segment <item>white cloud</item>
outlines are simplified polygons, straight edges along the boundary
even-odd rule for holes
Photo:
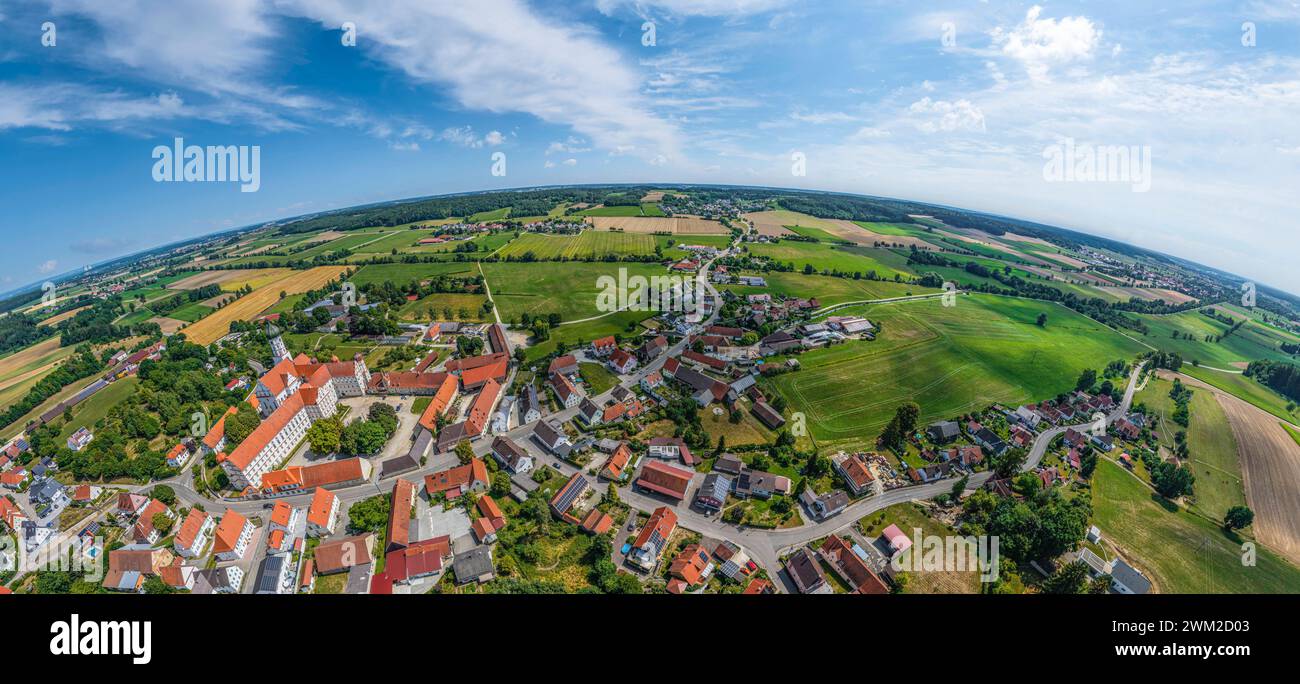
[[[919,130],[929,133],[963,131],[986,131],[983,111],[969,101],[964,99],[951,102],[924,97],[910,105],[908,110],[913,116],[913,123]]]
[[[586,141],[574,136],[570,136],[563,141],[555,141],[550,144],[544,153],[548,155],[562,153],[571,153],[569,154],[581,153],[590,151],[590,147],[587,146]]]
[[[284,12],[306,16],[333,30],[344,21],[355,21],[364,37],[357,46],[416,81],[443,86],[464,108],[492,112],[525,112],[551,124],[567,125],[600,147],[631,146],[647,155],[678,147],[676,128],[655,114],[636,89],[640,79],[615,50],[601,42],[590,28],[579,24],[554,22],[534,12],[522,0],[482,0],[472,3],[433,2],[402,0],[378,4],[353,0],[278,0],[275,6]]]
[[[621,6],[634,6],[639,10],[647,6],[663,10],[670,15],[683,16],[705,16],[712,17],[748,15],[762,13],[782,8],[790,4],[790,0],[609,0],[597,0],[597,7],[602,13],[611,14]]]
[[[562,162],[564,165],[572,167],[577,165],[577,159],[573,158],[568,158]]]
[[[0,83],[0,129],[29,127],[60,131],[71,131],[77,124],[92,123],[110,126],[126,125],[130,122],[152,119],[171,119],[190,116],[214,117],[218,110],[204,112],[186,106],[181,97],[171,92],[150,96],[131,96],[117,90],[103,90],[71,83],[36,84],[24,83],[20,84]]]
[[[1101,40],[1102,32],[1085,16],[1068,16],[1058,20],[1051,18],[1041,18],[1042,8],[1036,5],[1029,9],[1023,22],[1011,29],[996,28],[989,32],[995,45],[1000,45],[1002,54],[1021,62],[1032,77],[1046,78],[1049,68],[1091,58],[1094,50]]]
[[[497,146],[503,144],[504,140],[504,136],[500,131],[492,130],[485,136],[484,140],[488,146]]]
[[[54,272],[58,264],[57,260],[51,259],[38,265],[37,269],[40,274],[48,274]]]

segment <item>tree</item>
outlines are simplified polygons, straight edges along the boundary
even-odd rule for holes
[[[475,457],[472,446],[468,440],[461,440],[455,447],[455,452],[461,465],[469,464]]]
[[[341,436],[343,428],[339,419],[334,417],[319,420],[310,426],[306,435],[313,452],[317,454],[327,454],[336,453],[341,450]]]
[[[175,592],[175,589],[161,580],[158,576],[149,576],[143,584],[143,590],[145,594],[171,594]]]
[[[1036,320],[1036,325],[1039,327],[1045,327],[1047,320],[1047,313],[1039,313]]]
[[[176,497],[174,489],[169,486],[160,484],[155,486],[151,492],[151,496],[168,506],[173,506],[176,502]]]
[[[964,476],[953,484],[951,491],[951,497],[954,502],[960,502],[963,493],[969,480],[969,476]]]
[[[1240,529],[1244,528],[1252,524],[1254,516],[1253,511],[1245,505],[1234,505],[1227,510],[1224,520],[1224,526],[1226,530]]]
[[[1172,499],[1185,495],[1190,495],[1193,490],[1194,476],[1186,466],[1176,465],[1168,460],[1157,465],[1151,472],[1151,480],[1158,493],[1167,498]]]
[[[1112,585],[1112,577],[1109,575],[1102,575],[1092,580],[1088,585],[1087,593],[1094,595],[1104,595],[1110,592]]]
[[[615,505],[620,504],[620,498],[616,484],[612,482],[608,485],[605,501]]]
[[[1061,567],[1043,582],[1042,589],[1045,594],[1082,594],[1088,582],[1088,566],[1080,561],[1075,561]]]
[[[908,436],[915,430],[920,411],[919,406],[913,402],[906,402],[897,408],[894,416],[884,429],[879,440],[885,447],[896,450],[902,449]]]
[[[173,518],[164,512],[155,513],[151,520],[155,529],[163,536],[166,536],[172,527],[174,522]]]
[[[492,475],[490,492],[492,496],[499,498],[508,496],[510,492],[510,476],[503,471],[498,471]]]
[[[368,532],[381,530],[386,526],[390,511],[390,494],[382,494],[365,499],[354,504],[349,509],[349,529],[354,533]]]
[[[1085,391],[1091,388],[1096,383],[1097,377],[1096,371],[1092,369],[1084,369],[1081,373],[1076,383],[1075,389],[1078,391]]]

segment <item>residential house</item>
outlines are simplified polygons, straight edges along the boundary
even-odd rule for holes
[[[715,566],[707,553],[700,544],[689,544],[671,561],[669,568],[669,576],[682,580],[687,586],[695,586],[707,581]]]
[[[453,569],[457,584],[466,584],[472,582],[482,583],[489,581],[495,577],[495,573],[490,546],[479,546],[466,552],[454,555]]]
[[[555,494],[550,501],[550,506],[552,513],[561,518],[565,518],[569,511],[590,489],[590,484],[580,471],[573,474],[565,484]]]
[[[308,508],[306,532],[308,537],[324,537],[334,533],[340,508],[340,499],[332,492],[322,487],[316,489]]]
[[[672,509],[665,506],[655,509],[633,543],[632,548],[626,557],[628,561],[646,571],[651,570],[656,565],[677,525],[677,515]]]
[[[874,493],[876,485],[876,479],[871,470],[867,455],[863,453],[855,453],[844,458],[833,461],[835,468],[844,479],[849,490],[854,496],[861,496],[867,494]]]
[[[182,523],[173,541],[173,548],[176,554],[186,558],[197,558],[202,554],[216,527],[216,521],[212,516],[196,508],[192,508]]]
[[[883,580],[875,574],[860,555],[838,535],[832,534],[821,544],[818,554],[853,590],[854,594],[886,594],[890,591]]]
[[[542,420],[537,422],[531,435],[533,439],[549,451],[561,457],[566,457],[572,448],[572,444],[562,427],[558,424],[551,420]]]
[[[640,476],[636,481],[636,485],[642,489],[669,497],[679,501],[685,498],[692,475],[690,471],[683,470],[660,462],[647,460],[641,469]]]
[[[243,558],[249,546],[254,530],[254,525],[248,519],[231,509],[227,509],[216,529],[213,551],[219,561],[230,561],[239,560]]]
[[[485,491],[490,484],[488,473],[484,462],[478,458],[473,458],[470,463],[434,473],[425,477],[425,493],[430,496],[440,493],[445,495],[449,499],[454,499],[469,491]]]
[[[789,478],[762,471],[745,468],[734,481],[734,494],[740,498],[756,497],[766,499],[775,494],[789,494],[791,487]]]
[[[373,561],[372,550],[375,545],[375,534],[359,535],[321,543],[314,552],[317,575],[326,575],[348,571],[355,567],[369,566]]]
[[[565,408],[571,408],[579,403],[583,398],[583,396],[575,385],[566,375],[560,374],[551,375],[550,383],[558,399]]]
[[[850,497],[845,491],[837,489],[819,496],[809,487],[804,489],[799,498],[809,512],[818,521],[824,520],[840,513],[848,506],[851,501]]]
[[[533,468],[533,460],[524,449],[508,437],[498,436],[493,440],[491,453],[496,460],[512,474],[527,473]]]
[[[600,471],[599,476],[605,479],[618,482],[622,481],[631,458],[631,452],[625,443],[620,442],[614,452],[608,458]]]
[[[647,454],[652,457],[667,460],[679,460],[688,467],[696,464],[697,460],[682,438],[655,437],[647,443]]]
[[[959,424],[954,421],[941,421],[929,425],[926,429],[927,437],[933,442],[940,444],[947,443],[957,438],[960,434]]]
[[[788,575],[800,593],[807,594],[833,594],[833,589],[827,581],[819,562],[807,548],[800,548],[785,560],[785,567]]]
[[[712,512],[718,511],[725,505],[727,496],[733,486],[730,479],[721,473],[714,472],[707,475],[702,485],[696,494],[694,502],[697,507]]]
[[[627,374],[632,372],[637,366],[637,358],[630,353],[621,349],[616,349],[610,354],[608,364],[614,371],[620,374]]]

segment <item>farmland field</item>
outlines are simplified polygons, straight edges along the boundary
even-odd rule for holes
[[[1228,393],[1276,416],[1294,423],[1300,422],[1300,410],[1287,410],[1290,401],[1266,386],[1240,373],[1229,373],[1198,367],[1185,363],[1179,371],[1208,385]]]
[[[632,255],[636,256],[654,254],[655,238],[647,234],[586,230],[576,236],[525,233],[498,251],[497,255],[503,258],[520,257],[531,252],[538,260],[598,258],[608,255]]]
[[[263,284],[279,279],[291,271],[286,268],[264,268],[262,269],[236,269],[203,271],[174,281],[166,286],[169,290],[188,290],[200,288],[212,284],[218,284],[225,290],[237,290],[247,284],[252,285],[255,289]]]
[[[349,280],[359,287],[367,284],[391,281],[398,285],[428,279],[438,275],[449,275],[459,277],[468,277],[477,274],[474,264],[469,262],[408,263],[367,265],[360,268]]]
[[[870,445],[901,403],[911,400],[920,405],[922,422],[955,416],[995,402],[1011,404],[1052,397],[1071,388],[1083,368],[1099,369],[1114,359],[1129,359],[1144,349],[1120,335],[1059,305],[986,295],[961,296],[953,307],[945,307],[936,299],[848,307],[836,313],[864,315],[883,329],[875,342],[855,341],[801,354],[802,370],[778,376],[769,381],[790,402],[790,410],[806,412],[810,429],[822,448]],[[1043,328],[1034,323],[1039,313],[1047,313],[1048,321]]]
[[[186,329],[185,334],[189,340],[198,344],[207,345],[227,334],[231,322],[237,320],[250,320],[279,301],[279,294],[282,290],[292,295],[319,288],[342,274],[346,269],[340,266],[323,266],[304,271],[293,271],[277,280],[266,284],[245,296],[204,318]]]
[[[662,218],[637,216],[624,217],[620,216],[587,216],[587,221],[597,230],[613,230],[634,233],[665,233],[689,235],[700,234],[729,234],[729,230],[719,222],[688,216]]]
[[[661,265],[631,262],[623,263],[548,262],[526,263],[512,263],[499,262],[481,264],[502,319],[511,320],[524,313],[535,314],[560,313],[565,322],[604,314],[596,308],[597,280],[602,274],[618,278],[620,268],[626,269],[629,277],[637,275],[649,276],[667,274]]]
[[[103,417],[115,406],[122,403],[134,393],[139,383],[138,377],[130,376],[112,383],[72,409],[72,418],[62,430],[58,438],[58,442],[63,442],[80,427],[92,427],[96,421]],[[77,386],[84,386],[88,381]]]
[[[870,254],[870,250],[857,247],[846,247],[818,243],[783,241],[775,244],[752,244],[748,246],[749,252],[755,256],[768,257],[782,263],[792,264],[797,271],[802,271],[806,265],[812,265],[817,272],[824,270],[848,273],[859,272],[866,274],[874,271],[879,277],[892,278],[896,275],[909,279],[913,276],[910,272],[892,267]]]
[[[1101,530],[1104,538],[1120,546],[1126,559],[1153,580],[1161,593],[1300,593],[1300,569],[1284,560],[1266,548],[1259,548],[1256,567],[1244,567],[1241,562],[1241,543],[1230,537],[1215,523],[1181,509],[1172,510],[1143,483],[1122,467],[1107,459],[1100,459],[1092,479],[1093,521]]]
[[[1175,406],[1169,395],[1172,385],[1171,380],[1151,379],[1144,390],[1136,394],[1134,401],[1143,403],[1160,418],[1160,427],[1156,431],[1161,444],[1172,451],[1175,443],[1174,433],[1186,430],[1190,457],[1186,463],[1196,477],[1194,487],[1197,509],[1213,519],[1221,520],[1229,507],[1246,503],[1238,454],[1238,446],[1223,410],[1210,391],[1195,389],[1190,406],[1190,424],[1186,429],[1171,420]]]
[[[1179,353],[1187,363],[1197,361],[1201,365],[1233,371],[1233,364],[1265,359],[1288,362],[1292,358],[1280,350],[1281,341],[1289,341],[1286,333],[1254,321],[1248,321],[1237,330],[1216,342],[1206,340],[1207,336],[1212,340],[1224,335],[1228,328],[1226,324],[1211,318],[1200,309],[1165,315],[1139,315],[1151,332],[1143,340],[1162,350]],[[1241,316],[1221,312],[1240,322]],[[1180,334],[1178,340],[1173,337],[1174,333]]]

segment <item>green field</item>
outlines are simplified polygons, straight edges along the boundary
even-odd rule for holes
[[[652,235],[606,231],[588,231],[575,235],[555,235],[536,233],[524,233],[496,253],[502,258],[520,258],[530,253],[538,260],[574,259],[601,258],[608,255],[623,256],[638,256],[654,254],[655,241]]]
[[[363,266],[349,280],[359,287],[372,283],[381,283],[388,281],[401,284],[428,279],[438,275],[450,275],[458,277],[470,277],[477,274],[475,264],[468,262],[434,262],[436,263],[398,264],[379,264]]]
[[[500,209],[481,212],[471,215],[468,219],[469,222],[484,222],[499,221],[508,217],[510,213],[510,207],[506,207]]]
[[[1139,315],[1151,332],[1143,339],[1160,350],[1179,353],[1188,364],[1196,360],[1201,365],[1230,370],[1238,370],[1233,364],[1265,359],[1285,361],[1294,359],[1280,350],[1280,343],[1291,340],[1289,334],[1255,321],[1248,322],[1219,342],[1205,340],[1206,336],[1220,336],[1229,329],[1227,325],[1204,314],[1199,309],[1166,315]],[[1241,321],[1241,316],[1221,311],[1220,313]],[[1179,333],[1180,339],[1172,338],[1175,332]],[[1189,334],[1193,336],[1190,340],[1184,337]]]
[[[481,307],[486,300],[486,295],[462,293],[434,293],[416,301],[408,303],[398,310],[398,317],[405,321],[426,322],[432,320],[440,320],[485,321],[491,318],[491,314],[484,315]],[[450,318],[445,309],[451,309]],[[461,315],[462,310],[469,316]]]
[[[135,391],[139,383],[138,378],[132,376],[113,382],[72,409],[72,418],[62,430],[58,438],[60,444],[81,427],[88,427],[93,431],[94,423],[104,417],[112,407],[125,402]],[[82,382],[78,387],[83,387],[88,382]]]
[[[638,206],[634,205],[621,205],[596,207],[576,212],[575,215],[580,216],[633,217],[638,216],[661,217],[665,215],[658,205],[653,203],[644,203]]]
[[[1136,566],[1155,582],[1160,593],[1300,593],[1300,570],[1263,547],[1257,546],[1258,555],[1255,567],[1243,567],[1241,543],[1232,538],[1213,522],[1165,502],[1134,476],[1110,460],[1100,459],[1092,480],[1093,520],[1108,540],[1119,545]]]
[[[192,323],[197,321],[211,313],[215,309],[197,302],[192,302],[181,307],[167,314],[167,317]]]
[[[896,283],[892,281],[877,281],[817,275],[804,275],[799,272],[769,272],[760,274],[767,283],[767,287],[732,285],[720,286],[719,290],[726,290],[742,295],[767,293],[789,297],[816,298],[822,307],[848,302],[937,293],[939,289],[904,283]]]
[[[1292,422],[1300,421],[1300,410],[1287,411],[1289,400],[1266,386],[1240,373],[1229,373],[1203,368],[1199,368],[1184,362],[1180,372],[1198,379],[1246,401],[1276,416]]]
[[[635,276],[667,275],[665,270],[660,264],[556,262],[515,263],[498,262],[481,264],[492,294],[503,320],[512,320],[524,313],[535,314],[559,313],[565,322],[604,314],[596,308],[597,280],[601,275],[609,275],[617,279],[620,269],[626,269],[628,277]]]
[[[588,344],[593,340],[602,337],[617,334],[627,335],[639,333],[642,329],[636,328],[637,333],[629,333],[627,329],[628,324],[634,325],[652,315],[646,312],[623,311],[580,323],[562,325],[550,331],[550,339],[525,349],[525,357],[529,362],[553,353],[562,342],[570,349]]]
[[[1142,391],[1136,394],[1134,401],[1143,403],[1161,419],[1157,433],[1161,444],[1172,451],[1175,444],[1174,434],[1182,429],[1186,431],[1191,457],[1187,464],[1195,476],[1194,489],[1197,509],[1213,519],[1221,520],[1229,507],[1246,504],[1236,441],[1223,410],[1210,391],[1193,388],[1194,393],[1189,407],[1190,423],[1186,429],[1170,420],[1175,408],[1169,394],[1173,382],[1152,377]]]
[[[793,265],[796,271],[802,272],[806,265],[812,265],[815,271],[836,271],[849,273],[858,272],[865,274],[872,272],[883,278],[892,278],[896,275],[909,280],[912,274],[904,269],[898,269],[890,266],[861,248],[849,247],[819,243],[787,241],[777,243],[763,244],[752,244],[748,246],[750,253],[756,256],[771,258],[779,262]]]
[[[1128,339],[1061,306],[1043,302],[984,295],[959,296],[954,306],[946,307],[937,299],[847,307],[837,314],[862,314],[882,328],[876,342],[854,341],[801,354],[802,370],[774,377],[771,383],[787,399],[791,411],[805,411],[811,431],[821,448],[870,446],[901,403],[911,400],[920,405],[922,422],[951,417],[996,402],[1012,405],[1047,398],[1071,389],[1083,368],[1100,369],[1114,359],[1130,359],[1143,349]],[[1039,312],[1048,314],[1045,328],[1034,324]]]
[[[591,396],[602,394],[618,383],[618,379],[616,375],[602,364],[591,362],[581,362],[579,366],[579,372],[582,379],[589,387]]]

